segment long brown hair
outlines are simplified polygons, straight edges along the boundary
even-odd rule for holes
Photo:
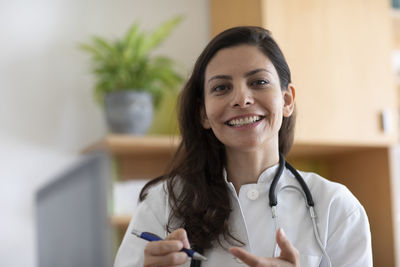
[[[282,52],[268,30],[260,27],[247,26],[231,28],[217,35],[206,47],[197,60],[192,73],[179,97],[179,124],[182,140],[171,163],[170,168],[166,175],[150,181],[143,189],[140,195],[140,201],[145,198],[148,188],[162,180],[166,180],[171,212],[167,227],[168,231],[172,231],[177,227],[183,227],[187,231],[188,237],[192,246],[205,249],[211,248],[214,241],[221,243],[222,238],[230,243],[238,241],[231,233],[227,223],[231,212],[230,194],[223,176],[224,167],[226,162],[224,145],[219,141],[210,129],[204,129],[201,123],[201,110],[204,105],[204,81],[205,69],[210,61],[218,51],[224,48],[245,44],[252,45],[256,47],[270,59],[277,71],[279,77],[282,90],[287,90],[291,77],[290,70]],[[295,112],[289,117],[284,117],[279,133],[279,150],[284,156],[288,153],[293,143],[295,118]],[[180,224],[175,226],[177,218]]]

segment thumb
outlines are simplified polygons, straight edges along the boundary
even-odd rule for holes
[[[182,242],[184,248],[190,248],[190,246],[186,231],[182,228],[179,228],[167,236],[166,240],[178,240]]]
[[[299,253],[297,249],[291,244],[289,240],[285,234],[283,229],[281,227],[277,232],[276,239],[277,243],[281,250],[281,253],[279,257],[281,259],[289,262],[295,264],[295,266],[299,266]]]

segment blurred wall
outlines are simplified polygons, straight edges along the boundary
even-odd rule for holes
[[[12,1],[0,0],[0,132],[0,207],[1,211],[0,230],[0,266],[36,266],[35,249],[33,196],[36,189],[55,174],[75,160],[81,149],[95,142],[107,133],[101,110],[93,100],[91,88],[94,82],[89,69],[89,57],[77,48],[78,42],[87,42],[93,34],[111,38],[118,37],[126,31],[133,22],[140,21],[143,29],[150,30],[175,14],[182,14],[186,17],[183,22],[157,52],[171,56],[181,62],[189,72],[195,60],[209,39],[208,0],[108,0],[81,0],[18,0]]]

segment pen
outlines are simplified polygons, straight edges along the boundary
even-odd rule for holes
[[[152,233],[146,232],[142,232],[134,229],[130,232],[134,235],[138,237],[151,242],[152,241],[158,241],[163,240],[163,239],[156,235]],[[191,257],[196,260],[202,260],[206,261],[208,259],[196,251],[189,249],[183,248],[181,251],[185,252],[189,257]]]

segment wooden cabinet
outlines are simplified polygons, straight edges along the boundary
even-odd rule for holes
[[[262,26],[270,30],[284,53],[292,72],[292,80],[296,87],[296,100],[298,112],[296,139],[300,141],[315,143],[366,144],[389,144],[397,142],[398,132],[398,115],[397,96],[391,66],[392,33],[391,28],[390,1],[374,0],[350,0],[346,1],[324,0],[211,0],[210,4],[211,14],[211,30],[214,35],[227,28],[240,25],[253,25]],[[383,121],[389,122],[384,128]]]
[[[395,253],[398,236],[398,222],[396,214],[400,214],[399,207],[396,203],[396,192],[392,187],[394,182],[399,183],[400,175],[399,168],[400,154],[398,148],[396,153],[392,146],[380,145],[361,145],[315,144],[304,142],[296,141],[289,155],[288,159],[297,169],[316,172],[329,179],[346,185],[360,201],[364,206],[369,217],[372,235],[374,262],[374,266],[396,266]],[[119,135],[109,135],[90,149],[100,149],[108,151],[115,159],[117,168],[120,172],[121,179],[150,178],[156,177],[162,174],[167,166],[180,141],[180,137],[139,137]],[[130,220],[129,216],[112,217],[112,224],[119,229],[120,233],[124,233]]]

